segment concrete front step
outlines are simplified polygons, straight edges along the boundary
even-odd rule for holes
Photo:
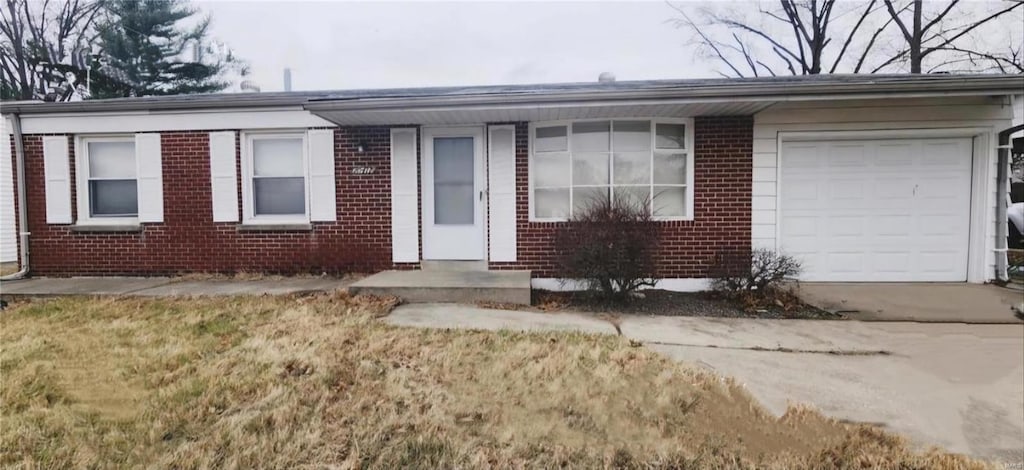
[[[432,271],[413,270],[409,271],[384,271],[365,278],[349,286],[349,291],[354,294],[393,295],[411,303],[430,302],[474,303],[479,302],[491,302],[529,305],[531,301],[530,271]]]

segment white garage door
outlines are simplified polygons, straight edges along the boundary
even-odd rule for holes
[[[972,153],[972,140],[968,139],[923,139],[784,142],[781,153],[780,210],[780,246],[783,252],[799,257],[804,265],[803,281],[967,281]]]

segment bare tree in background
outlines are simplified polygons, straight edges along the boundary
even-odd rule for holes
[[[768,9],[765,2],[758,2],[758,17],[766,21],[758,22],[737,11],[724,10],[715,6],[700,8],[693,12],[690,7],[670,4],[680,16],[671,20],[678,27],[692,31],[695,35],[694,42],[710,56],[725,64],[735,76],[753,76],[786,74],[799,75],[835,73],[846,56],[855,54],[860,58],[854,70],[859,70],[886,25],[876,29],[867,43],[858,45],[858,52],[853,50],[854,40],[865,27],[865,20],[875,11],[881,8],[877,0],[858,3],[833,0],[779,0],[776,8]],[[766,54],[759,45],[771,51]],[[837,24],[840,17],[844,20],[842,25]],[[851,23],[851,15],[858,15]],[[841,6],[842,11],[837,11],[836,6]]]
[[[971,8],[957,7],[961,0],[950,0],[936,9],[937,2],[922,4],[922,0],[864,0],[857,2],[830,0],[778,0],[774,2],[757,2],[756,15],[749,8],[737,9],[719,3],[703,7],[669,4],[679,15],[671,20],[675,25],[692,33],[692,41],[704,55],[723,63],[729,70],[723,76],[802,75],[832,73],[873,73],[906,70],[907,61],[911,62],[911,70],[919,73],[925,56],[935,55],[927,71],[990,71],[1013,72],[1020,68],[1021,44],[1011,41],[1008,51],[997,53],[986,49],[975,35],[993,22],[1018,9],[1024,0],[1012,0],[995,3],[997,10],[980,12],[994,3],[976,4]]]
[[[909,61],[910,73],[923,73],[923,60],[929,55],[945,51],[947,58],[931,70],[951,65],[962,68],[974,69],[983,68],[988,64],[988,70],[997,69],[1005,73],[1010,70],[1023,71],[1020,61],[1020,49],[1011,44],[1009,55],[982,50],[975,46],[971,33],[1003,16],[1020,9],[1024,4],[1023,0],[1009,0],[994,4],[999,6],[995,10],[974,15],[958,10],[961,0],[950,0],[932,15],[927,12],[923,0],[910,0],[901,7],[892,0],[883,0],[890,18],[894,21],[906,43],[905,49],[876,68],[880,70],[895,62]],[[929,2],[928,9],[933,9],[940,2]]]
[[[91,42],[95,34],[93,25],[102,7],[102,0],[3,0],[0,10],[0,71],[4,98],[66,100],[71,96],[72,88],[69,77],[88,68]]]

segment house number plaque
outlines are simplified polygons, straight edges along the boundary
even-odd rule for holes
[[[359,167],[353,167],[351,171],[352,175],[367,175],[375,173],[375,167],[365,166]]]

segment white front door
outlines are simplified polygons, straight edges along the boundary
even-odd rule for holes
[[[948,139],[855,140],[784,142],[782,146],[780,193],[780,248],[786,253],[800,258],[805,266],[801,279],[809,281],[965,281],[967,277],[971,195],[972,142],[970,138]]]
[[[483,260],[485,252],[484,189],[485,179],[483,149],[483,129],[479,127],[460,127],[456,128],[423,128],[422,210],[423,214],[423,258],[427,260]]]

